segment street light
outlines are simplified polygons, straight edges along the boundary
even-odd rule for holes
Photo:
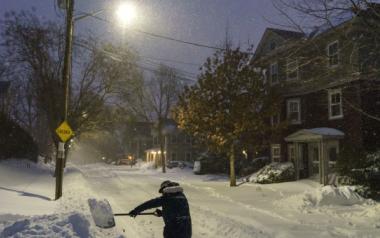
[[[137,15],[137,9],[135,5],[131,2],[128,2],[121,4],[116,11],[116,15],[122,25],[125,26],[130,24],[136,19]]]

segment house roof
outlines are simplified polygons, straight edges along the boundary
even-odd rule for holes
[[[287,30],[275,28],[267,28],[266,30],[275,32],[277,34],[286,39],[297,39],[301,38],[305,36],[304,33],[300,32]]]
[[[0,81],[0,95],[5,94],[8,90],[10,86],[10,81]]]
[[[317,26],[315,26],[313,30],[307,34],[308,38],[312,38],[317,37],[317,36],[326,32],[328,32],[332,29],[340,26],[353,19],[355,15],[353,12],[349,11],[343,11],[345,12],[341,12],[341,13],[331,17],[328,21],[321,25]]]
[[[275,34],[279,36],[282,40],[284,42],[291,40],[295,40],[300,39],[305,36],[302,32],[299,32],[281,29],[273,28],[266,28],[262,37],[257,46],[255,53],[255,57],[261,55],[263,48],[263,47],[267,41],[269,41],[271,37],[271,34]]]
[[[313,128],[311,129],[303,129],[296,132],[290,135],[285,138],[285,141],[290,142],[297,142],[312,141],[324,139],[341,139],[346,135],[342,132],[336,129],[332,128]]]

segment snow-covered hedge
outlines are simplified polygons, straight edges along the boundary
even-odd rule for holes
[[[295,179],[295,171],[293,163],[289,162],[281,163],[275,162],[266,166],[260,170],[254,175],[250,178],[251,183],[252,182],[264,184],[273,183],[292,181]]]

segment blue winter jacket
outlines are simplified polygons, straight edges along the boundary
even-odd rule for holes
[[[163,190],[163,196],[152,199],[138,206],[134,209],[137,213],[141,213],[142,211],[158,207],[162,207],[162,213],[163,219],[165,223],[164,232],[164,238],[191,238],[192,234],[192,228],[188,202],[186,196],[184,195],[182,187],[178,186],[173,187],[168,187]]]

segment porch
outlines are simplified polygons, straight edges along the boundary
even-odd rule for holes
[[[294,163],[295,167],[296,180],[311,177],[316,177],[321,184],[327,185],[329,182],[330,167],[335,164],[339,151],[339,141],[344,137],[344,133],[336,129],[330,128],[315,128],[311,129],[302,129],[286,137],[285,140],[288,144],[288,159]]]

